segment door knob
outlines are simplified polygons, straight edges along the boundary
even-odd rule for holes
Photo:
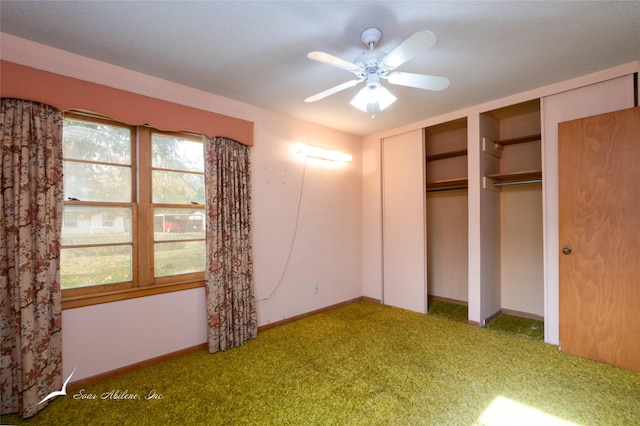
[[[570,254],[572,251],[571,247],[566,246],[562,248],[562,253],[566,255]]]

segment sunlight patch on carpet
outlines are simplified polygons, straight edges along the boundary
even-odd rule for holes
[[[527,426],[537,426],[541,425],[552,426],[578,426],[577,424],[563,420],[532,407],[502,396],[498,396],[485,411],[479,419],[479,425],[484,426],[510,426],[514,425]]]

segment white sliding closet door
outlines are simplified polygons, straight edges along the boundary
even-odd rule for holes
[[[383,265],[383,303],[389,305],[423,313],[427,313],[426,262],[426,230],[425,205],[426,201],[425,172],[425,160],[423,131],[419,129],[414,131],[383,139],[382,143]]]

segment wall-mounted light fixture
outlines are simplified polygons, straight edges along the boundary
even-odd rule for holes
[[[321,148],[304,145],[300,145],[297,150],[297,152],[308,157],[325,160],[337,162],[352,162],[352,155],[348,154]]]

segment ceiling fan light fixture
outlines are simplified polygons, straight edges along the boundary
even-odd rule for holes
[[[375,114],[375,113],[383,110],[398,99],[379,83],[374,84],[369,84],[360,90],[356,96],[351,100],[350,104],[360,110],[367,113]]]
[[[369,49],[356,58],[353,62],[349,62],[325,52],[315,51],[308,53],[308,58],[351,72],[359,78],[347,82],[306,98],[304,102],[314,102],[333,94],[354,86],[362,81],[366,81],[366,86],[349,102],[356,108],[375,117],[375,113],[383,110],[395,101],[396,97],[380,84],[380,79],[385,79],[391,84],[430,90],[443,90],[449,86],[449,79],[444,77],[402,72],[390,72],[436,43],[436,37],[432,32],[425,30],[416,32],[388,53],[378,50],[374,50],[374,46],[381,40],[382,32],[379,28],[372,27],[364,30],[361,34],[361,40]]]

